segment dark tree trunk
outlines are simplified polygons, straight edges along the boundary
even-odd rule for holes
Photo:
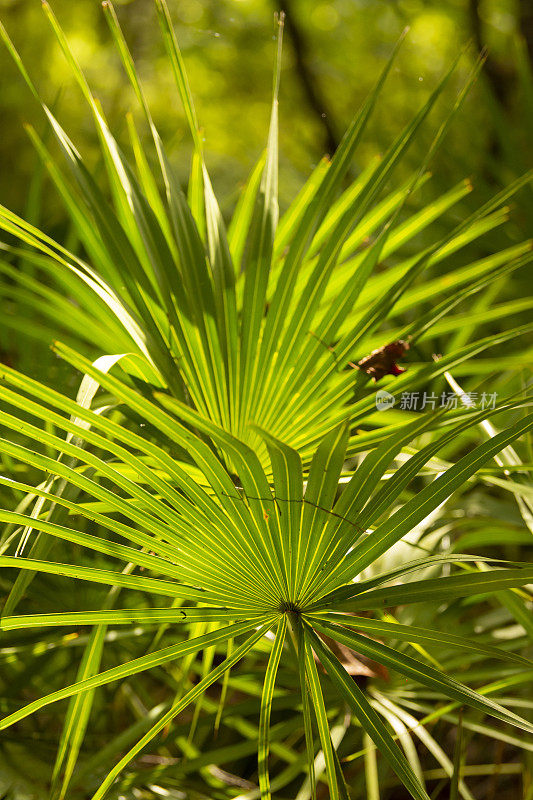
[[[285,30],[294,51],[296,72],[308,104],[322,127],[324,134],[324,148],[331,155],[336,151],[339,141],[334,126],[331,121],[331,113],[328,102],[321,90],[310,64],[308,44],[297,20],[292,0],[276,0],[277,9],[285,13]]]

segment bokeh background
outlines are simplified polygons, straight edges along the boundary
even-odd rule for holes
[[[533,2],[524,0],[279,0],[168,0],[205,132],[208,162],[224,209],[234,206],[238,190],[264,146],[269,111],[275,11],[281,6],[287,15],[281,98],[281,204],[285,206],[321,155],[332,150],[375,79],[404,27],[410,30],[354,170],[386,146],[416,110],[456,55],[464,54],[436,115],[445,113],[481,49],[489,48],[484,77],[472,92],[433,168],[436,176],[431,191],[436,192],[460,178],[473,174],[484,192],[530,166],[533,135],[533,90],[530,67],[533,50]],[[37,84],[84,154],[96,153],[94,132],[87,108],[73,80],[41,10],[40,0],[0,0],[0,15]],[[31,213],[44,215],[47,224],[61,224],[61,210],[54,197],[44,191],[40,205],[37,161],[22,126],[28,121],[44,131],[44,121],[5,50],[0,49],[0,95],[2,99],[2,134],[0,138],[0,202],[20,212],[32,203]],[[117,12],[142,75],[155,118],[169,146],[177,169],[185,180],[189,164],[190,147],[179,102],[163,52],[152,0],[117,0]],[[53,7],[86,74],[118,134],[127,137],[125,112],[136,108],[97,0],[52,0]],[[414,165],[427,143],[423,136],[410,154]]]

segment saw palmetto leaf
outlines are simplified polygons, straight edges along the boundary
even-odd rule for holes
[[[321,680],[311,651],[323,662],[362,726],[415,797],[426,797],[420,783],[361,692],[350,685],[353,680],[317,638],[314,629],[396,671],[527,732],[530,723],[442,671],[378,641],[385,633],[426,647],[439,642],[459,651],[467,647],[461,638],[432,631],[362,619],[361,628],[367,635],[356,634],[357,618],[348,616],[348,628],[338,610],[369,609],[420,601],[448,602],[525,585],[532,580],[528,567],[474,569],[472,560],[454,554],[433,563],[440,569],[455,562],[469,571],[389,587],[366,589],[365,582],[341,585],[324,598],[320,582],[309,581],[326,552],[331,576],[350,554],[333,548],[340,527],[357,519],[359,505],[348,502],[341,517],[336,499],[347,440],[347,427],[344,423],[326,437],[314,455],[306,482],[296,452],[265,434],[271,458],[272,483],[248,444],[204,420],[184,404],[173,403],[173,416],[128,383],[127,372],[103,372],[82,357],[62,347],[61,352],[126,408],[137,408],[172,442],[187,450],[203,480],[197,482],[184,469],[169,471],[173,460],[162,447],[95,412],[80,406],[78,416],[69,413],[76,404],[54,390],[5,368],[3,380],[14,388],[3,391],[23,429],[35,448],[44,432],[16,414],[53,414],[58,425],[66,425],[74,441],[85,442],[83,448],[47,433],[44,440],[59,450],[79,449],[78,463],[92,465],[92,479],[33,449],[3,442],[1,446],[43,470],[59,470],[67,481],[75,481],[86,495],[106,500],[110,508],[104,513],[85,510],[80,514],[99,523],[95,533],[37,518],[34,527],[87,554],[72,564],[0,555],[0,565],[121,587],[121,597],[157,594],[181,599],[184,604],[174,609],[126,609],[6,616],[1,624],[5,631],[62,626],[143,624],[155,626],[167,622],[183,631],[203,619],[216,627],[213,631],[89,676],[84,664],[77,681],[8,715],[0,724],[4,728],[62,698],[83,697],[98,687],[178,659],[258,629],[245,648],[251,649],[274,622],[278,628],[265,679],[259,729],[259,781],[265,798],[271,792],[266,763],[275,679],[285,658],[285,628],[303,625],[307,635],[296,650],[303,663],[304,683],[317,724],[332,796],[342,796],[338,758],[332,743]],[[533,427],[531,414],[473,450],[439,477],[448,495],[462,484],[456,476],[473,470]],[[422,491],[401,505],[383,530],[407,529],[442,501],[441,492]],[[101,797],[129,760],[166,725],[158,721],[108,775],[94,797]],[[196,689],[189,691],[162,719],[172,719],[225,671],[218,667],[205,673]],[[184,422],[197,423],[232,461],[233,480],[222,460]],[[528,660],[473,641],[470,650],[490,659],[496,655],[527,668]],[[376,478],[387,470],[391,455],[405,440],[399,437],[372,463]],[[395,545],[397,536],[379,536],[380,526],[368,537],[380,542],[379,553]],[[71,754],[78,751],[83,731],[81,710],[69,746]],[[137,480],[123,476],[119,460],[105,460],[105,451],[128,461]],[[90,563],[95,553],[106,557],[110,568],[97,568]],[[24,524],[25,514],[5,511],[2,518]],[[234,665],[241,656],[240,645],[223,664]],[[22,389],[41,397],[43,404],[29,402]],[[75,503],[64,500],[72,519],[79,514]],[[203,525],[204,536],[200,541],[194,524]],[[130,575],[122,574],[124,563],[134,566]],[[329,607],[336,610],[330,614],[311,612]],[[163,471],[150,469],[158,457]],[[406,434],[415,436],[419,423]]]
[[[460,742],[453,763],[425,725],[437,718],[454,725],[463,706],[460,728],[531,750],[526,692],[533,675],[525,645],[533,570],[499,545],[524,544],[531,494],[527,481],[532,455],[505,457],[532,434],[530,404],[514,377],[527,360],[531,300],[497,295],[533,258],[531,242],[504,240],[498,250],[476,249],[485,235],[506,224],[510,200],[532,180],[524,174],[476,208],[470,179],[425,202],[431,160],[482,67],[478,60],[416,167],[404,168],[406,154],[430,121],[457,64],[451,67],[389,147],[350,178],[369,122],[401,43],[395,48],[369,97],[354,117],[337,151],[319,163],[288,210],[278,219],[278,135],[283,15],[279,15],[270,122],[266,144],[228,224],[215,195],[184,62],[164,0],[156,0],[157,18],[193,148],[188,189],[184,190],[158,131],[118,17],[108,0],[103,12],[150,137],[148,146],[132,113],[126,118],[127,143],[116,138],[49,5],[44,13],[95,124],[105,179],[98,179],[53,110],[44,102],[3,27],[1,35],[49,128],[53,145],[29,128],[28,133],[73,226],[69,246],[0,205],[0,227],[10,240],[2,245],[0,296],[17,314],[6,314],[6,325],[52,347],[68,372],[81,374],[79,394],[51,379],[41,382],[7,365],[0,367],[0,483],[18,502],[1,510],[0,568],[7,599],[0,622],[0,654],[10,683],[0,730],[18,724],[29,742],[49,727],[60,742],[50,770],[52,798],[100,798],[131,789],[175,796],[251,797],[316,797],[327,783],[330,797],[346,800],[353,788],[379,798],[381,778],[402,784],[412,797],[428,800],[427,778],[411,736],[418,737],[452,781],[452,794],[472,798],[460,767]],[[466,368],[483,384],[494,372],[499,403],[483,408],[376,411],[376,382],[394,397],[433,390]],[[487,486],[507,497],[487,528],[473,526],[477,488]],[[102,748],[90,748],[106,702],[121,719]],[[244,780],[228,771],[255,753],[258,763]],[[498,659],[501,679],[489,682],[485,665]],[[365,773],[353,775],[351,766],[364,755]],[[391,355],[405,357],[406,374]]]
[[[73,279],[89,307],[94,301],[106,322],[97,330],[78,324],[81,310],[62,315],[63,329],[84,347],[99,343],[109,352],[108,322],[132,351],[148,355],[168,396],[192,403],[200,413],[254,446],[265,464],[266,448],[254,425],[299,450],[306,463],[325,434],[358,407],[353,398],[354,375],[343,367],[383,340],[383,319],[418,307],[421,301],[432,300],[432,286],[451,289],[450,308],[464,298],[458,289],[469,279],[471,292],[480,291],[499,269],[518,268],[517,255],[528,261],[529,242],[503,251],[479,263],[448,267],[444,285],[439,277],[411,286],[417,277],[495,226],[492,215],[505,212],[505,204],[530,178],[519,180],[414,258],[401,256],[402,249],[472,190],[466,181],[408,219],[402,219],[402,208],[426,179],[426,166],[480,67],[475,68],[418,171],[401,189],[384,198],[382,191],[449,81],[449,72],[388,151],[336,199],[393,61],[394,53],[369,98],[355,118],[333,159],[318,167],[301,196],[277,227],[277,140],[280,51],[275,72],[271,121],[264,164],[257,167],[227,235],[207,170],[194,106],[183,62],[164,2],[157,5],[166,48],[194,145],[193,174],[197,174],[193,211],[177,182],[153,120],[130,53],[111,4],[105,3],[105,13],[123,64],[152,134],[160,175],[149,176],[148,160],[139,156],[139,140],[134,132],[134,167],[118,145],[51,9],[45,4],[47,17],[94,118],[109,182],[111,203],[95,182],[77,150],[49,108],[39,100],[70,169],[71,177],[33,132],[33,140],[73,219],[73,223],[90,261],[69,252],[5,208],[0,211],[2,228],[35,248],[52,281]],[[5,31],[2,36],[36,99],[39,94]],[[428,337],[447,307],[408,333]],[[57,298],[48,295],[40,313],[57,322]],[[374,272],[379,261],[393,257],[396,263],[384,275]],[[410,375],[411,386],[429,377],[425,372]],[[206,226],[207,248],[196,222],[202,218]],[[157,196],[158,179],[164,181],[165,199]],[[91,300],[86,287],[99,296]]]

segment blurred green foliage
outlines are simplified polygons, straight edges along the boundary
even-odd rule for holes
[[[466,47],[458,70],[445,95],[440,114],[452,101],[481,47],[487,44],[491,50],[485,77],[471,94],[434,168],[441,187],[472,173],[490,182],[502,183],[528,166],[527,139],[532,130],[524,122],[524,111],[533,96],[524,74],[531,23],[527,18],[527,4],[512,0],[447,0],[438,3],[425,0],[289,0],[279,3],[288,16],[281,94],[281,200],[284,207],[322,154],[330,149],[367,93],[392,46],[406,25],[411,28],[368,138],[359,155],[360,163],[381,150],[421,103],[449,63]],[[208,161],[223,208],[234,206],[236,192],[263,148],[269,110],[276,0],[169,0],[205,134]],[[84,103],[41,12],[39,0],[0,0],[0,15],[38,86],[84,154],[97,153],[95,135]],[[121,0],[116,7],[140,71],[155,118],[183,180],[187,176],[191,147],[159,34],[152,0]],[[120,138],[127,139],[125,113],[136,106],[120,66],[98,0],[55,0],[52,5],[80,62]],[[26,121],[44,130],[38,111],[5,51],[0,52],[0,90],[3,118],[0,146],[0,196],[4,204],[21,212],[30,201],[32,214],[37,214],[36,157],[21,128]],[[60,224],[62,212],[54,197],[44,192],[43,209],[46,224]],[[502,154],[502,124],[508,149]]]

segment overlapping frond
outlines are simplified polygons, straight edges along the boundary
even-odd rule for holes
[[[533,663],[521,653],[522,636],[533,634],[527,606],[533,568],[478,552],[489,544],[524,542],[524,531],[495,515],[488,532],[446,513],[447,502],[476,480],[515,496],[524,521],[531,526],[530,464],[509,448],[533,429],[527,396],[507,388],[498,354],[533,331],[523,320],[532,306],[529,298],[495,300],[507,278],[533,260],[531,241],[509,244],[480,258],[470,247],[508,219],[509,202],[532,178],[524,174],[474,211],[463,211],[474,186],[467,179],[421,207],[411,203],[431,179],[427,168],[482,65],[478,61],[416,170],[391,188],[398,167],[430,116],[456,65],[450,69],[389,148],[349,182],[348,176],[397,49],[330,160],[322,159],[287,212],[278,220],[278,115],[283,17],[279,18],[270,125],[266,145],[227,227],[211,184],[192,95],[166,3],[155,0],[162,35],[194,148],[188,192],[183,191],[161,140],[114,9],[107,0],[103,12],[150,134],[155,170],[132,114],[126,121],[132,150],[120,147],[49,5],[44,11],[95,123],[107,183],[103,188],[55,115],[42,99],[3,27],[2,37],[48,123],[61,159],[31,128],[28,133],[62,200],[81,247],[71,249],[0,205],[0,227],[10,239],[2,247],[0,297],[18,310],[40,315],[29,334],[51,343],[55,354],[82,377],[77,398],[2,364],[0,371],[0,458],[10,471],[0,481],[19,502],[1,512],[0,569],[10,579],[0,627],[7,642],[0,652],[24,679],[23,659],[79,646],[84,652],[58,687],[44,679],[0,720],[1,730],[68,699],[51,781],[51,798],[61,800],[87,780],[94,800],[102,799],[155,739],[179,730],[173,743],[186,757],[168,767],[168,781],[187,788],[188,775],[256,752],[258,785],[242,797],[267,800],[299,778],[304,781],[299,798],[317,796],[317,783],[326,780],[331,798],[347,799],[350,764],[364,755],[367,787],[377,797],[378,767],[374,747],[414,799],[429,799],[413,736],[418,737],[452,781],[454,796],[472,797],[460,774],[460,741],[453,764],[424,724],[439,717],[458,723],[457,709],[472,708],[478,716],[461,718],[459,727],[533,750],[517,736],[533,732],[522,706],[501,692],[531,682]],[[375,377],[395,397],[432,386],[441,378],[453,386],[465,365],[481,380],[496,370],[499,404],[479,410],[467,405],[412,414],[392,411],[377,417]],[[101,750],[78,763],[99,693],[118,681],[139,717]],[[521,635],[498,643],[489,619],[479,637],[463,626],[462,609],[496,602]],[[193,738],[206,719],[215,729],[232,728],[244,741],[200,751]],[[413,356],[405,373],[389,362],[373,373],[367,366],[393,343]],[[473,667],[491,658],[502,661],[501,681],[488,684],[483,670],[465,675],[456,663],[460,651]],[[136,695],[136,675],[158,675],[168,694],[164,703]],[[230,685],[254,699],[252,722],[246,701],[225,705]],[[365,668],[372,681],[363,688],[342,655]],[[70,604],[68,587],[80,585],[90,601]],[[244,680],[232,676],[260,656],[259,667]],[[142,773],[148,785],[167,769],[160,765]],[[524,347],[508,359],[517,368],[528,361]],[[453,616],[453,632],[438,620],[437,608]],[[48,592],[46,606],[35,605],[35,585]],[[128,643],[107,662],[108,645],[120,640]],[[6,315],[6,325],[23,330],[23,316]],[[219,680],[224,685],[217,701],[206,691]],[[274,777],[269,774],[271,752],[281,761]],[[21,261],[37,268],[40,279],[17,266]],[[142,637],[142,654],[130,646],[134,635]]]

